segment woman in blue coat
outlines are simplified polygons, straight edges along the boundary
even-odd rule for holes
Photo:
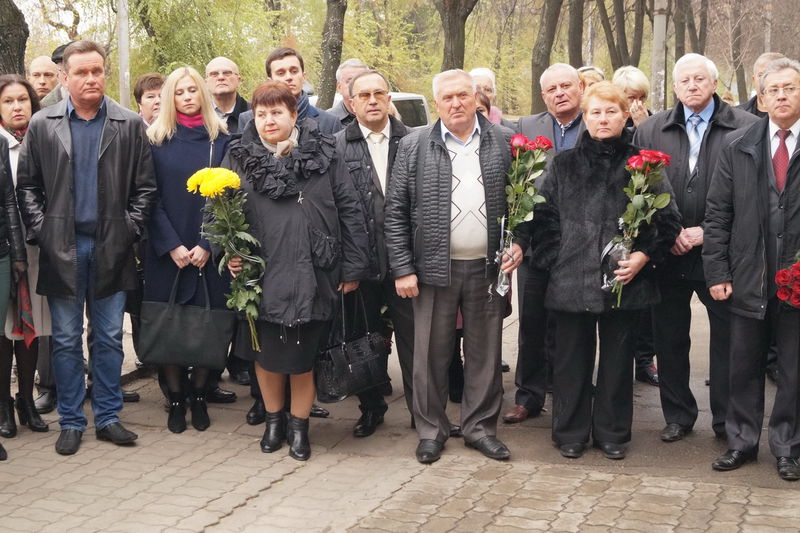
[[[144,298],[151,301],[168,301],[173,284],[179,273],[176,304],[205,306],[204,278],[208,285],[210,306],[225,308],[225,293],[228,289],[228,278],[222,278],[210,260],[210,243],[201,236],[204,198],[187,191],[186,182],[191,175],[202,168],[219,166],[230,139],[225,126],[214,111],[212,99],[200,74],[192,67],[181,67],[169,75],[162,89],[160,115],[147,131],[151,143],[157,182],[158,197],[148,227],[148,242],[145,263]],[[180,433],[186,429],[184,398],[191,396],[191,424],[201,432],[210,426],[205,397],[209,368],[193,367],[190,392],[182,389],[184,369],[177,365],[165,365],[160,369],[169,391],[170,408],[167,426],[173,433]]]

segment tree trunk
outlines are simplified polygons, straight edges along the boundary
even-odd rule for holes
[[[440,15],[444,36],[444,49],[441,70],[462,69],[464,65],[465,43],[465,23],[475,6],[478,0],[433,0]]]
[[[666,41],[667,19],[667,0],[655,0],[652,11],[653,15],[653,33],[651,67],[651,111],[656,112],[664,110],[666,101],[665,92],[666,70]]]
[[[687,6],[688,0],[675,0],[673,20],[675,35],[675,56],[676,60],[686,54],[685,38],[686,30],[686,24]]]
[[[708,6],[707,0],[700,0],[699,18],[696,22],[692,1],[688,0],[686,12],[686,20],[691,43],[692,51],[699,54],[705,54],[707,30]]]
[[[317,108],[326,109],[332,107],[336,86],[335,73],[341,61],[344,27],[344,19],[347,6],[347,0],[327,0],[327,13],[323,30],[322,49],[322,67],[319,85]]]
[[[742,0],[736,0],[731,7],[731,17],[734,21],[731,38],[731,57],[736,75],[738,99],[742,101],[746,100],[748,95],[747,84],[747,75],[746,77],[743,61],[743,42],[742,27],[744,6]]]
[[[26,45],[29,33],[28,26],[22,13],[12,0],[0,0],[0,51],[0,74],[16,73],[24,75],[25,69],[24,60]]]
[[[605,0],[596,0],[600,21],[603,28],[606,39],[609,54],[612,65],[612,69],[615,70],[622,66],[623,66],[623,61],[619,54],[619,50],[616,45],[614,33],[612,28],[607,10],[605,4]]]
[[[539,78],[550,63],[550,57],[558,24],[560,11],[564,0],[544,0],[541,19],[536,42],[533,49],[531,66],[532,74],[532,98],[531,113],[537,113],[545,111],[546,107],[540,96],[542,91]]]
[[[613,0],[614,16],[615,22],[616,38],[618,50],[618,54],[621,64],[614,67],[614,70],[630,63],[630,55],[627,41],[626,30],[625,7],[625,0]]]
[[[583,56],[582,52],[583,42],[583,33],[585,0],[571,0],[569,10],[568,50],[569,62],[574,68],[580,68],[583,64]]]
[[[634,20],[634,33],[631,47],[629,64],[638,67],[640,62],[642,49],[644,28],[645,8],[645,0],[636,0]]]

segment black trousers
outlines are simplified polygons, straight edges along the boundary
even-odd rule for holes
[[[764,411],[765,371],[770,344],[774,342],[777,347],[777,360],[778,370],[777,389],[772,413],[770,417],[768,438],[771,452],[776,457],[788,456],[797,458],[800,454],[800,346],[800,310],[787,308],[774,298],[769,303],[765,319],[746,318],[735,314],[731,314],[731,371],[730,375],[731,393],[725,427],[729,448],[746,452],[758,450]]]
[[[405,398],[408,409],[413,417],[412,374],[413,366],[414,338],[413,310],[411,300],[401,298],[396,294],[394,279],[385,279],[381,281],[369,280],[361,282],[359,288],[363,297],[370,323],[371,329],[381,331],[385,329],[381,319],[381,309],[386,306],[392,325],[394,337],[394,343],[400,364]],[[360,408],[362,412],[370,411],[383,413],[388,409],[379,386],[359,394]]]
[[[556,344],[558,356],[553,361],[553,415],[552,438],[557,445],[588,442],[590,435],[598,442],[624,443],[630,441],[633,409],[633,372],[634,332],[639,312],[618,310],[599,314],[583,313],[553,312],[558,333]],[[600,346],[597,381],[594,387],[592,383],[598,333]]]
[[[653,337],[652,318],[651,310],[649,308],[641,311],[636,330],[635,355],[635,367],[636,371],[643,371],[652,364],[655,353],[655,346]]]
[[[713,301],[704,282],[673,279],[660,280],[661,302],[653,307],[653,329],[656,351],[658,358],[661,406],[666,423],[676,423],[692,428],[697,418],[698,407],[690,386],[690,353],[691,298],[695,292],[706,308],[710,325],[709,366],[710,388],[710,402],[713,430],[720,435],[725,432],[725,420],[729,397],[730,341],[730,309],[728,301]]]
[[[544,300],[548,278],[547,271],[534,268],[530,265],[530,260],[526,256],[517,271],[519,318],[518,351],[515,379],[516,388],[515,403],[524,407],[533,413],[540,412],[545,402],[548,359],[547,355],[554,342],[554,320],[548,320],[548,314],[544,306]]]

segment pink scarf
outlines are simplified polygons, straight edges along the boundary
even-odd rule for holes
[[[192,128],[202,126],[204,125],[202,113],[198,113],[194,115],[187,115],[176,111],[177,122],[182,125],[186,127]]]

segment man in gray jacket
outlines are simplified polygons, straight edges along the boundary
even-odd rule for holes
[[[501,230],[498,220],[507,212],[505,189],[507,171],[512,161],[510,147],[511,130],[491,123],[477,112],[474,80],[463,70],[449,70],[436,75],[433,80],[434,100],[440,119],[432,126],[416,130],[401,140],[390,183],[386,209],[385,234],[391,272],[399,297],[413,299],[414,327],[413,404],[416,427],[420,440],[416,452],[416,459],[423,464],[437,461],[450,434],[450,424],[445,410],[448,394],[448,369],[451,361],[459,307],[463,318],[465,370],[461,417],[465,444],[493,459],[509,459],[510,451],[496,436],[496,424],[502,401],[502,387],[500,366],[502,322],[507,301],[493,290],[498,272],[495,257],[500,246]],[[523,250],[516,242],[503,256],[502,270],[510,274],[521,263]]]
[[[138,436],[121,425],[118,414],[122,407],[120,376],[123,357],[122,342],[122,324],[127,291],[137,288],[137,277],[132,246],[142,235],[156,191],[149,144],[141,118],[105,96],[105,52],[101,45],[88,41],[75,41],[64,52],[64,75],[69,97],[33,116],[19,160],[17,194],[29,241],[38,243],[40,250],[40,274],[37,292],[47,297],[52,317],[53,362],[59,398],[58,404],[61,432],[55,447],[58,454],[71,455],[78,450],[87,419],[83,412],[85,389],[82,337],[84,314],[88,310],[93,328],[92,367],[93,372],[92,405],[97,438],[120,445],[133,443]]]

